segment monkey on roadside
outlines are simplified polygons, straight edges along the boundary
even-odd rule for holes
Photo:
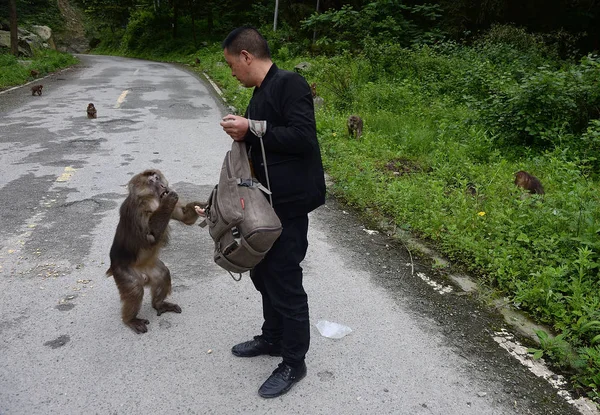
[[[41,85],[35,85],[31,87],[32,95],[33,97],[37,92],[38,96],[41,96],[42,94],[43,85],[39,84]]]
[[[317,91],[316,90],[317,84],[313,82],[310,87],[311,87],[311,91],[313,99],[314,108],[317,109],[323,107],[324,103],[324,99],[321,97],[317,95]]]
[[[93,103],[89,103],[87,107],[87,117],[91,119],[93,118],[97,118],[97,111]]]
[[[110,268],[106,271],[107,276],[113,276],[119,291],[122,304],[122,321],[138,334],[147,332],[148,320],[136,317],[141,307],[145,286],[151,286],[152,306],[159,316],[165,312],[181,313],[181,308],[176,304],[166,302],[165,298],[171,293],[171,277],[169,269],[158,257],[161,249],[169,242],[169,220],[174,219],[188,225],[194,224],[199,216],[196,207],[204,208],[207,203],[199,202],[183,203],[179,201],[177,193],[168,187],[168,182],[159,170],[149,169],[132,177],[128,184],[129,194],[120,207],[120,216],[110,253]]]
[[[39,75],[39,71],[35,70],[31,70],[30,73],[31,76],[35,78],[37,78]]]
[[[347,122],[348,132],[350,136],[355,138],[358,139],[360,138],[362,134],[363,124],[363,120],[357,115],[352,115],[348,118]]]
[[[514,181],[515,185],[528,191],[532,194],[538,194],[542,195],[545,194],[543,187],[539,179],[529,173],[525,171],[518,171],[515,175],[515,179]]]
[[[198,65],[200,64],[200,60],[197,56],[195,59],[195,64]]]

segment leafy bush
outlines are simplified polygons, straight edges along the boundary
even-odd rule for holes
[[[322,52],[333,53],[343,50],[348,51],[355,51],[364,49],[363,39],[374,39],[378,42],[396,43],[405,46],[424,43],[442,39],[444,35],[435,27],[435,22],[441,17],[439,5],[426,3],[422,5],[408,6],[397,0],[376,0],[365,4],[361,10],[355,10],[353,6],[345,4],[338,10],[331,9],[321,13],[315,13],[303,21],[301,27],[307,31],[315,30],[320,34],[316,44]]]
[[[598,59],[590,56],[583,59],[580,65],[567,65],[557,70],[547,66],[539,67],[536,73],[529,73],[519,82],[507,82],[503,85],[498,85],[499,89],[491,92],[489,98],[479,104],[483,120],[495,128],[502,142],[507,145],[514,144],[534,146],[545,148],[561,145],[572,145],[575,140],[586,129],[590,119],[600,117],[600,93],[597,86],[600,81],[600,65]]]
[[[132,51],[137,51],[147,49],[152,45],[163,45],[165,41],[159,41],[162,34],[160,30],[161,27],[169,27],[167,16],[163,17],[147,10],[141,9],[132,12],[122,39],[122,46],[123,50]]]
[[[534,68],[541,65],[546,64],[550,61],[555,62],[558,54],[549,46],[545,43],[542,35],[534,34],[528,32],[524,29],[510,25],[504,25],[494,24],[491,28],[476,39],[473,46],[476,52],[480,54],[495,64],[501,64],[505,66],[527,67]]]

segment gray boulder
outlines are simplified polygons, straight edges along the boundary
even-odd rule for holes
[[[43,49],[44,47],[44,43],[42,39],[37,35],[33,33],[23,29],[18,29],[19,35],[19,43],[23,40],[28,43],[31,48],[38,49]]]
[[[31,28],[33,33],[40,37],[48,49],[49,48],[56,50],[56,46],[54,40],[51,28],[47,26],[35,25]]]
[[[303,73],[301,72],[309,71],[311,67],[311,64],[308,62],[300,62],[294,67],[294,71],[298,73]]]
[[[19,35],[18,40],[18,46],[19,56],[29,57],[33,56],[32,50],[30,45],[25,38]],[[10,49],[10,31],[0,31],[0,48],[6,48]]]

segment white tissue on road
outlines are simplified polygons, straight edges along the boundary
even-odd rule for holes
[[[353,330],[344,325],[332,322],[325,320],[319,320],[316,324],[316,326],[322,336],[329,338],[337,339],[341,339]]]

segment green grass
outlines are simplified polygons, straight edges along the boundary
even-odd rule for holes
[[[35,51],[33,57],[26,60],[22,59],[16,59],[13,55],[0,53],[0,89],[23,84],[34,79],[31,74],[32,69],[38,71],[40,77],[57,70],[63,68],[76,64],[78,60],[70,54],[62,53],[52,50]]]

